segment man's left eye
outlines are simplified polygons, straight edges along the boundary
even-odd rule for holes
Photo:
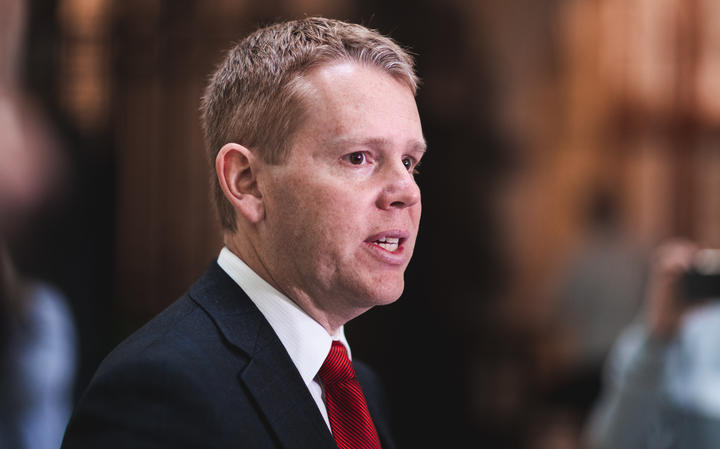
[[[355,152],[348,155],[347,158],[350,163],[354,165],[360,165],[366,162],[366,157],[365,153],[361,152]]]
[[[414,160],[408,157],[409,158],[404,158],[402,161],[403,165],[405,166],[408,171],[412,170],[414,165]]]

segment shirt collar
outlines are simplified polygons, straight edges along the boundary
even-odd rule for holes
[[[330,350],[333,340],[340,340],[346,348],[350,359],[351,354],[349,345],[344,334],[344,327],[340,327],[335,335],[330,335],[326,330],[295,303],[268,283],[258,275],[246,264],[225,246],[221,251],[217,260],[218,264],[245,292],[264,316],[279,338],[299,372],[306,385],[310,384],[317,374]]]

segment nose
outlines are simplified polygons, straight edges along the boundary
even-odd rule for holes
[[[421,198],[420,190],[413,176],[401,162],[387,171],[388,172],[383,182],[383,188],[377,200],[377,204],[380,209],[389,210],[394,208],[401,209],[407,208],[419,203]]]

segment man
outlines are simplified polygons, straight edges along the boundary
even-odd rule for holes
[[[133,447],[274,448],[393,447],[381,390],[371,371],[361,363],[343,364],[350,352],[342,330],[345,323],[373,307],[393,302],[403,293],[405,269],[412,254],[420,218],[420,193],[413,174],[426,149],[414,97],[417,84],[411,57],[389,39],[361,26],[320,18],[309,18],[260,29],[234,47],[214,74],[203,100],[203,122],[212,165],[215,169],[215,196],[226,243],[218,258],[185,295],[115,349],[102,364],[80,402],[66,434],[63,448]],[[351,377],[336,384],[341,371]]]
[[[720,448],[720,396],[717,391],[720,380],[720,304],[710,291],[699,296],[703,301],[689,300],[682,287],[683,274],[692,268],[713,271],[720,271],[720,259],[715,251],[699,251],[694,243],[680,239],[674,239],[662,244],[658,249],[653,265],[644,309],[640,319],[622,333],[608,360],[607,384],[588,424],[588,447],[595,449],[686,449]]]

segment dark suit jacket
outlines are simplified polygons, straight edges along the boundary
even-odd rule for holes
[[[333,449],[337,447],[313,399],[286,351],[268,323],[246,294],[214,261],[204,275],[182,297],[119,345],[102,363],[76,408],[63,441],[63,449],[160,448],[238,448]],[[356,372],[363,389],[384,449],[394,448],[389,432],[383,394],[376,377],[364,364],[354,362]]]

